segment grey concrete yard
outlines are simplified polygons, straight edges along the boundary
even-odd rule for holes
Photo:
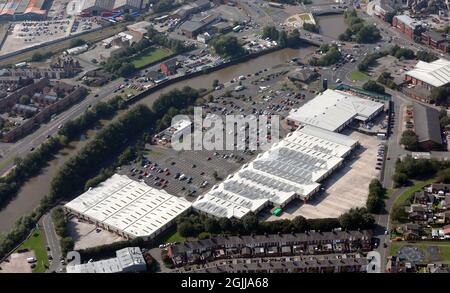
[[[97,232],[95,225],[79,220],[76,218],[71,218],[68,224],[69,235],[75,240],[74,250],[76,250],[108,244],[124,240],[125,239],[115,234],[105,230],[101,229]]]

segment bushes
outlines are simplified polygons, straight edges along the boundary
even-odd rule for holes
[[[385,191],[378,179],[373,179],[370,184],[369,187],[369,193],[366,205],[368,212],[377,214],[383,211],[385,205],[384,201]]]
[[[376,92],[374,93],[384,94],[385,92],[385,87],[379,84],[376,81],[370,80],[363,84],[363,89],[367,91]]]
[[[418,138],[414,131],[410,130],[405,130],[402,134],[402,136],[400,142],[402,144],[406,147],[404,148],[411,151],[416,151],[419,149]]]

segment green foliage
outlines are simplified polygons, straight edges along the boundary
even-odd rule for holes
[[[47,52],[44,54],[42,54],[38,52],[37,52],[32,55],[31,60],[33,62],[38,62],[43,61],[49,58],[53,55],[53,52]]]
[[[74,248],[74,241],[72,237],[65,237],[60,240],[61,250],[62,254],[65,255],[70,251],[72,251]]]
[[[395,45],[389,49],[389,54],[399,59],[403,58],[404,59],[413,59],[416,57],[414,53],[415,52],[410,49],[404,48],[402,48],[397,45]]]
[[[395,168],[395,172],[393,176],[393,180],[397,187],[406,185],[409,183],[409,179],[419,179],[430,178],[434,176],[438,170],[450,167],[446,162],[440,162],[434,159],[415,159],[408,155],[401,160],[397,160]]]
[[[262,38],[266,39],[267,38],[268,38],[273,41],[277,41],[279,37],[280,32],[279,32],[275,26],[265,26],[263,29],[262,34]]]
[[[389,72],[384,72],[378,77],[377,81],[382,84],[388,87],[389,88],[393,89],[397,89],[398,85],[395,83],[393,78]]]
[[[437,57],[434,53],[421,50],[417,52],[417,59],[428,63],[434,61],[438,59],[438,55]]]
[[[336,46],[333,45],[327,50],[326,54],[321,56],[320,59],[314,57],[310,59],[309,64],[313,66],[329,66],[336,63],[340,60],[341,56],[341,54]]]
[[[317,25],[316,25],[309,23],[305,23],[307,22],[303,23],[303,29],[307,31],[309,31],[315,33],[319,33],[320,31],[320,27]]]
[[[379,84],[376,81],[370,80],[363,84],[363,89],[367,91],[376,92],[374,93],[384,94],[385,92],[385,87]]]
[[[76,38],[78,39],[72,39],[70,43],[70,48],[78,47],[83,45],[86,44],[86,41],[82,39]]]
[[[407,217],[408,216],[404,205],[402,204],[394,204],[390,213],[390,215],[393,221],[399,222],[403,222]]]
[[[288,38],[287,40],[288,46],[292,48],[296,48],[300,46],[301,44],[300,33],[298,29],[294,29],[288,34]]]
[[[382,186],[379,180],[375,179],[373,179],[370,184],[369,187],[369,193],[366,205],[368,212],[377,214],[378,213],[382,212],[384,209],[385,204],[384,202],[385,190]]]
[[[434,103],[439,106],[447,106],[449,105],[450,93],[450,88],[446,87],[440,87],[438,88],[433,88],[429,97],[431,102]]]
[[[450,168],[445,168],[447,169],[440,170],[437,174],[437,181],[441,183],[449,184],[450,182]]]
[[[55,230],[58,235],[59,236],[63,238],[68,236],[68,232],[67,227],[68,222],[65,215],[63,209],[60,207],[58,207],[53,210],[51,215]]]
[[[364,58],[358,66],[358,70],[364,72],[362,71],[366,71],[369,67],[374,65],[376,62],[376,60],[387,55],[387,52],[377,52],[375,53],[369,54],[364,57]]]
[[[416,151],[419,149],[418,138],[414,131],[410,130],[405,130],[402,134],[401,140],[400,143],[404,145],[406,149],[412,151]]]
[[[346,213],[340,216],[339,219],[340,224],[343,229],[351,230],[362,229],[371,229],[375,221],[374,217],[368,212],[366,208],[352,208]]]
[[[242,56],[247,53],[246,51],[239,42],[237,38],[233,36],[229,35],[222,35],[220,36],[215,38],[210,42],[214,49],[217,54],[224,58],[236,58]]]
[[[149,127],[154,119],[154,114],[146,106],[138,105],[119,118],[117,121],[113,122],[97,134],[95,138],[89,143],[75,156],[70,158],[62,167],[52,180],[51,187],[50,196],[52,200],[64,198],[69,198],[77,194],[85,184],[86,181],[94,174],[114,155],[118,154],[118,151],[124,147],[130,139],[141,133],[143,129]]]
[[[374,43],[380,40],[381,36],[380,32],[377,27],[371,24],[366,24],[363,19],[358,16],[356,10],[348,10],[344,12],[344,16],[346,21],[349,26],[343,34],[339,35],[339,40],[344,41],[355,41],[359,43]]]

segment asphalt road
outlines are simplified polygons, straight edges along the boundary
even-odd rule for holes
[[[48,252],[49,255],[52,255],[53,260],[50,260],[50,265],[47,272],[57,272],[62,268],[62,264],[60,262],[60,258],[62,255],[60,245],[59,238],[56,233],[51,216],[51,211],[42,217],[40,221],[40,225],[45,235],[45,239],[46,245],[51,249]]]

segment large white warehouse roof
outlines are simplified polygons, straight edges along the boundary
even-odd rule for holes
[[[96,188],[91,189],[65,205],[65,208],[96,222],[101,223],[116,231],[127,235],[131,237],[152,237],[160,232],[179,215],[189,209],[191,205],[187,200],[170,195],[166,191],[156,189],[145,184],[131,179],[124,175],[115,174]]]
[[[443,59],[439,59],[430,63],[428,63],[423,61],[419,61],[416,65],[414,69],[406,72],[406,74],[414,78],[422,81],[435,87],[440,87],[450,83],[450,61]]]
[[[366,120],[381,110],[385,106],[381,103],[355,96],[342,91],[329,89],[318,95],[316,97],[299,108],[291,110],[287,118],[288,120],[296,122],[297,124],[310,125],[316,126],[323,129],[331,131],[337,131],[352,121],[353,119]]]
[[[192,205],[196,209],[211,214],[217,217],[240,218],[251,212],[258,212],[270,202],[278,206],[283,206],[296,197],[307,199],[320,188],[320,182],[342,163],[344,157],[357,145],[357,141],[346,136],[328,131],[312,126],[305,126],[290,134],[284,139],[275,145],[268,151],[261,154],[253,161],[245,165],[234,174],[229,176],[223,183],[215,186],[207,193],[196,200]]]

